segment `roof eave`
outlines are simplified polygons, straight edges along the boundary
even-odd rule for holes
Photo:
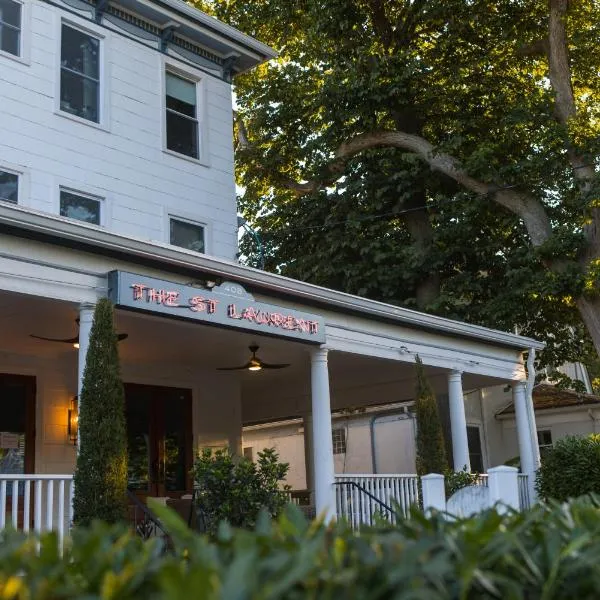
[[[417,328],[423,328],[461,337],[523,350],[544,348],[544,343],[530,338],[444,318],[399,307],[314,285],[256,269],[223,259],[199,254],[164,244],[137,239],[83,224],[68,221],[63,218],[8,204],[0,206],[0,225],[60,242],[69,241],[124,254],[192,270],[207,272],[217,276],[235,280],[258,291],[262,290],[312,303],[316,303]]]

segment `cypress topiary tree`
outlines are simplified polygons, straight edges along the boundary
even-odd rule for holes
[[[113,325],[113,308],[109,300],[101,299],[96,306],[90,339],[79,406],[79,426],[80,446],[74,479],[74,521],[76,525],[87,525],[95,519],[111,523],[125,520],[127,516],[127,444],[123,385],[121,379],[116,335]]]
[[[417,444],[416,459],[417,475],[432,473],[444,474],[448,469],[448,465],[444,438],[435,394],[426,378],[424,369],[421,359],[416,355],[416,369],[417,375],[416,398],[415,406],[417,423]]]

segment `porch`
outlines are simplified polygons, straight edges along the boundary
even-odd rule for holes
[[[357,501],[339,491],[348,487],[346,482],[335,485],[331,415],[334,410],[364,410],[374,405],[411,400],[414,395],[416,354],[424,361],[427,375],[436,392],[447,397],[452,436],[453,464],[470,467],[463,391],[509,382],[513,384],[524,469],[532,473],[535,462],[521,353],[512,337],[504,343],[492,343],[486,339],[470,339],[429,328],[399,325],[319,308],[319,337],[293,335],[254,320],[252,324],[199,320],[190,305],[169,306],[167,294],[147,296],[139,307],[123,306],[116,313],[116,330],[128,336],[119,344],[126,393],[130,464],[130,485],[138,497],[176,498],[193,492],[189,473],[194,456],[203,448],[228,448],[239,454],[243,425],[286,418],[301,418],[305,425],[307,487],[314,491],[314,511],[332,516],[356,511]],[[107,276],[78,273],[69,299],[49,297],[47,282],[33,283],[21,291],[0,291],[0,316],[3,334],[0,340],[0,433],[0,486],[3,523],[41,529],[63,527],[63,535],[70,522],[70,477],[75,466],[76,444],[73,416],[80,390],[93,312],[93,298],[107,293]],[[380,476],[364,474],[364,488],[382,502],[391,501],[392,490],[404,511],[419,498],[414,476],[390,476],[390,483]],[[266,303],[270,297],[249,295],[241,286],[226,284],[207,288],[182,282],[163,282],[194,298],[200,293],[228,302]],[[262,361],[288,366],[276,369],[217,370],[247,364],[253,343]],[[295,319],[311,308],[279,297],[280,312]],[[27,477],[48,475],[46,495],[36,496],[38,482],[27,487]],[[86,302],[74,302],[73,296],[84,297]],[[13,481],[21,481],[14,496]],[[193,311],[192,317],[178,308]]]

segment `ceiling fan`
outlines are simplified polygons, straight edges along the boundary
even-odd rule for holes
[[[41,340],[45,341],[56,342],[61,343],[72,344],[74,348],[79,348],[79,335],[71,338],[52,338],[40,336],[34,334],[30,334],[30,337]],[[121,334],[117,334],[117,341],[119,342],[124,340],[128,338],[128,333],[123,333]],[[78,328],[79,326],[79,318],[75,319]]]
[[[259,346],[255,344],[253,344],[248,347],[252,354],[250,360],[244,365],[233,367],[221,367],[216,370],[241,370],[258,371],[264,369],[279,369],[291,366],[288,364],[274,364],[266,363],[256,356]]]

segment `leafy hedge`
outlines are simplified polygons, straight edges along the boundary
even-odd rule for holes
[[[102,599],[145,600],[192,598],[199,600],[338,599],[378,600],[383,599],[550,599],[597,598],[600,585],[600,498],[579,499],[564,506],[539,506],[526,513],[501,517],[493,510],[475,518],[449,523],[438,517],[428,520],[418,513],[396,527],[375,529],[355,535],[341,523],[328,528],[317,522],[308,523],[296,508],[288,507],[275,525],[267,518],[260,518],[255,533],[222,525],[214,541],[191,532],[177,516],[163,507],[156,507],[171,534],[175,551],[165,552],[161,539],[145,543],[119,528],[97,525],[74,532],[73,543],[60,558],[52,535],[43,538],[39,555],[34,540],[7,532],[0,534],[0,598],[24,600]]]
[[[557,441],[552,448],[548,448],[544,453],[541,466],[537,473],[536,482],[537,491],[542,498],[563,501],[589,493],[595,493],[600,494],[600,435],[596,434],[585,436],[568,436]]]

